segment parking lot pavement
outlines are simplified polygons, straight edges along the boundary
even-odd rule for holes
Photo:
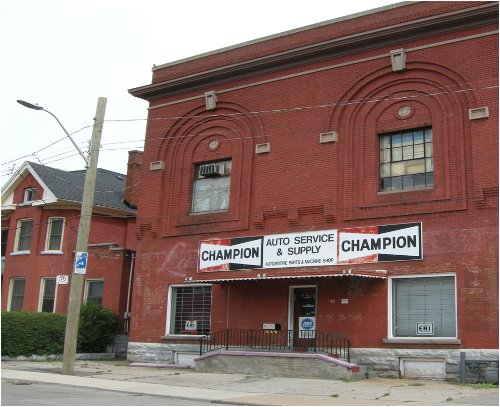
[[[25,361],[2,361],[2,380],[24,380],[30,382],[43,382],[104,389],[139,394],[164,395],[208,402],[223,402],[229,404],[266,405],[451,405],[498,405],[498,388],[487,388],[477,389],[470,386],[440,381],[378,378],[356,381],[292,378],[257,375],[201,373],[175,365],[158,367],[142,366],[131,366],[125,361],[116,360],[106,361],[76,361],[74,376],[61,375],[62,361],[35,362]]]

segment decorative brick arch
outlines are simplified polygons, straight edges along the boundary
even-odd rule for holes
[[[470,145],[470,128],[468,118],[468,109],[477,106],[478,95],[469,89],[469,81],[455,72],[438,64],[418,62],[409,62],[404,72],[394,73],[389,67],[374,71],[355,83],[343,96],[329,118],[329,128],[339,131],[339,151],[338,170],[340,176],[337,192],[343,208],[350,208],[340,215],[345,219],[359,219],[464,209],[467,205],[467,179],[463,163]],[[432,125],[434,137],[434,158],[435,186],[431,189],[384,193],[379,193],[379,134],[400,130]],[[398,115],[399,108],[408,107],[410,112],[407,116]]]
[[[248,228],[250,208],[250,198],[252,187],[252,168],[256,141],[254,137],[263,133],[263,126],[259,119],[241,106],[233,103],[218,102],[216,111],[206,111],[205,106],[199,106],[175,121],[165,135],[157,152],[157,159],[165,161],[165,168],[161,182],[165,199],[160,201],[160,220],[159,225],[162,236],[186,235],[212,232],[223,232]],[[194,214],[190,213],[195,164],[218,161],[226,159],[232,159],[231,187],[229,207],[227,211]]]

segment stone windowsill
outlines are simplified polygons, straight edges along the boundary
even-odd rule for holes
[[[427,337],[425,338],[384,338],[383,341],[384,344],[406,344],[439,345],[461,345],[461,340],[457,338],[431,338]]]
[[[174,341],[199,341],[200,338],[205,337],[205,335],[188,335],[174,334],[170,335],[161,336],[160,338],[161,340]]]

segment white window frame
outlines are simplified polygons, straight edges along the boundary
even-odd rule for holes
[[[17,223],[17,227],[14,246],[14,251],[12,254],[16,255],[17,254],[30,254],[30,249],[26,250],[18,250],[20,236],[22,224],[26,222],[31,221],[32,223],[32,228],[30,238],[30,248],[31,246],[31,240],[33,236],[34,219],[30,218],[26,218],[24,219],[19,219]]]
[[[54,313],[56,308],[58,287],[57,281],[57,277],[42,277],[40,287],[39,301],[38,308],[38,312],[42,312],[42,308],[45,291],[45,285],[48,280],[54,280],[55,282],[54,301],[53,308],[51,312]]]
[[[45,248],[43,252],[42,250],[42,254],[63,254],[62,248],[63,246],[64,237],[65,223],[65,218],[63,217],[51,217],[48,219],[46,236],[45,243]],[[52,229],[52,221],[55,220],[62,220],[61,242],[60,245],[59,249],[50,249],[49,247]]]
[[[34,197],[35,199],[36,188],[32,187],[24,188],[23,203],[28,203],[33,202],[35,201]],[[30,198],[31,196],[31,200]]]
[[[8,305],[7,310],[10,312],[16,312],[11,310],[12,302],[12,298],[13,288],[15,281],[24,281],[23,303],[23,306],[21,310],[21,311],[24,310],[24,300],[26,296],[26,278],[22,277],[13,277],[12,279],[11,277],[9,284],[8,301]]]
[[[190,213],[195,215],[198,214],[211,213],[224,212],[228,211],[230,207],[231,197],[231,189],[232,167],[232,158],[224,159],[214,162],[210,162],[195,164],[195,174],[194,178],[192,182],[191,201],[191,206]],[[196,199],[200,199],[204,196],[197,196],[196,189],[199,182],[206,180],[212,180],[214,179],[229,179],[229,185],[227,190],[224,190],[224,193],[227,194],[227,205],[226,207],[210,209],[206,210],[199,210],[195,207],[197,206]],[[215,177],[205,176],[198,175],[199,168],[206,165],[214,164],[223,165],[224,170],[224,174]],[[229,166],[229,172],[230,173],[226,174],[226,170]]]
[[[165,334],[167,336],[171,336],[194,337],[202,337],[206,335],[177,334],[170,332],[171,326],[171,320],[173,317],[172,313],[173,299],[173,292],[174,288],[189,287],[214,286],[211,284],[173,284],[169,286],[168,290],[167,311]],[[211,305],[213,302],[213,288],[211,294]]]
[[[103,304],[104,296],[104,279],[86,279],[85,282],[84,297],[84,302],[87,302],[88,298],[89,290],[89,285],[94,282],[102,282],[103,286],[103,291],[101,299],[101,305]]]
[[[407,340],[427,342],[430,340],[453,340],[458,339],[458,322],[457,311],[458,307],[457,298],[457,278],[456,273],[437,273],[433,274],[422,274],[402,275],[388,276],[388,331],[387,335],[388,339],[399,340]],[[431,337],[433,338],[416,336],[412,337],[402,337],[393,335],[393,279],[418,278],[433,278],[435,277],[454,277],[455,295],[455,332],[457,334],[453,337]]]

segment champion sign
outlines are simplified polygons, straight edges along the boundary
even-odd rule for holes
[[[390,225],[360,228],[305,232],[299,233],[201,241],[199,251],[199,261],[198,268],[199,272],[222,271],[257,268],[276,268],[322,266],[342,264],[373,263],[378,262],[422,259],[421,223],[409,223],[411,224]]]

